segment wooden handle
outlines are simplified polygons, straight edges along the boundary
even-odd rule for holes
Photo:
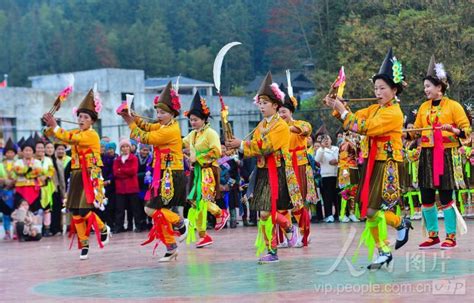
[[[349,102],[366,102],[371,101],[369,102],[377,101],[380,99],[378,98],[352,98],[348,99],[344,99],[344,101]]]
[[[438,127],[434,128],[434,129],[431,127],[427,127],[423,128],[419,128],[407,129],[402,129],[402,132],[420,131],[428,130],[441,129]]]
[[[72,124],[79,125],[79,123],[77,122],[66,120],[60,118],[57,120],[63,121],[61,122]]]

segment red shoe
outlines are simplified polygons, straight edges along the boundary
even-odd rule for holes
[[[196,248],[201,248],[213,244],[213,242],[212,238],[208,235],[204,236],[206,237],[200,239],[200,241],[196,244]]]
[[[443,250],[447,250],[455,248],[457,245],[455,238],[455,236],[448,236],[445,240],[441,245],[441,249]]]
[[[226,209],[222,209],[220,218],[220,222],[216,223],[215,228],[216,231],[218,231],[222,229],[226,224],[230,216],[227,210]]]
[[[435,236],[437,237],[431,237],[426,241],[422,243],[419,245],[419,249],[429,249],[438,248],[440,241],[439,237]]]

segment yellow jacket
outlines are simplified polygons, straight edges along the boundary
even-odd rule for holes
[[[169,124],[165,125],[158,123],[148,123],[137,117],[136,117],[134,122],[129,125],[131,132],[130,137],[138,142],[151,145],[156,149],[164,150],[169,149],[169,156],[163,152],[161,154],[161,169],[165,169],[168,161],[168,167],[172,170],[184,170],[183,158],[181,133],[179,123],[173,119]]]
[[[58,140],[71,146],[71,169],[81,169],[80,159],[80,155],[85,155],[87,166],[89,168],[99,166],[103,166],[100,154],[100,138],[97,132],[92,128],[83,131],[79,129],[76,129],[68,131],[62,128],[58,127],[54,130],[50,128],[46,129],[45,134],[48,136],[54,136]]]
[[[311,124],[305,121],[299,120],[293,120],[288,123],[289,127],[294,126],[299,130],[299,133],[295,133],[290,131],[290,141],[289,150],[291,157],[295,152],[297,159],[297,166],[308,164],[307,151],[307,138],[311,135],[312,129]]]
[[[466,137],[470,137],[471,129],[470,124],[462,106],[458,102],[443,96],[441,100],[440,105],[432,108],[431,104],[432,100],[425,101],[420,107],[414,124],[414,128],[422,128],[431,127],[433,123],[446,124],[450,124],[461,130],[464,130]],[[450,132],[442,131],[444,147],[449,148],[460,146],[459,141],[457,136]],[[424,130],[421,134],[421,147],[433,147],[433,130]]]
[[[218,167],[217,159],[219,159],[221,155],[221,146],[219,136],[215,130],[210,127],[210,124],[206,124],[199,130],[193,130],[183,139],[183,143],[186,148],[190,147],[190,152],[196,156],[196,161],[202,166],[207,164],[213,166]]]
[[[280,161],[284,158],[286,166],[291,166],[291,159],[289,153],[289,145],[290,133],[289,128],[285,121],[276,114],[271,118],[270,123],[265,119],[260,122],[253,135],[251,141],[244,141],[243,145],[244,157],[257,157],[257,167],[262,168],[267,167],[265,157],[273,153],[278,167],[282,166]]]
[[[393,160],[403,162],[402,148],[403,148],[402,142],[403,114],[398,103],[392,101],[387,104],[382,106],[378,104],[375,104],[356,112],[347,114],[343,122],[343,126],[345,130],[349,130],[366,136],[363,140],[368,141],[360,143],[362,146],[367,145],[369,140],[374,138],[389,137],[389,142],[377,142],[377,149],[376,160],[387,160],[389,150],[388,147],[391,146]],[[368,149],[362,149],[364,159],[368,157]],[[371,145],[369,148],[373,148]]]

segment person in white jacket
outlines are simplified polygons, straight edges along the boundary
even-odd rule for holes
[[[325,222],[332,224],[335,220],[333,205],[335,209],[335,214],[339,214],[340,208],[338,195],[337,192],[337,169],[339,149],[335,146],[332,146],[332,141],[330,136],[326,134],[322,137],[321,147],[316,152],[315,161],[320,163],[320,171],[322,179],[321,192],[323,200],[325,216]]]

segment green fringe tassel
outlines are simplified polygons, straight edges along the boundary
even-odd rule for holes
[[[189,229],[186,241],[187,245],[188,244],[196,242],[197,217],[198,218],[202,213],[203,219],[201,223],[202,230],[206,230],[207,228],[207,202],[201,203],[202,206],[200,210],[199,210],[195,207],[191,207],[188,212],[189,227],[187,228]]]
[[[206,230],[207,228],[207,217],[208,205],[207,201],[201,201],[204,203],[201,203],[201,208],[202,209],[198,210],[198,216],[201,215],[202,220],[201,225],[202,223],[201,228],[202,230]]]
[[[346,214],[346,212],[347,200],[343,198],[341,198],[341,206],[339,218],[343,218]]]
[[[384,213],[383,211],[378,211],[375,215],[372,220],[367,219],[365,228],[362,234],[357,248],[352,258],[352,262],[353,264],[357,263],[359,255],[359,251],[362,244],[364,244],[368,249],[368,259],[370,262],[373,256],[376,245],[375,239],[373,237],[371,232],[371,228],[378,226],[379,238],[380,243],[379,244],[380,248],[384,251],[390,251],[389,247],[384,243],[387,238],[387,226]]]
[[[188,245],[192,242],[192,243],[196,242],[196,234],[195,236],[196,227],[197,215],[198,213],[195,207],[191,207],[188,212],[188,217],[187,217],[189,221],[188,229],[188,233],[187,237],[186,242]]]
[[[255,242],[256,252],[256,256],[259,256],[264,252],[267,245],[265,242],[265,236],[268,242],[268,249],[270,252],[271,248],[273,229],[273,225],[271,216],[264,220],[260,219],[258,223],[258,232],[257,237]]]
[[[408,197],[408,201],[410,209],[410,217],[413,217],[415,212],[414,205],[413,196],[414,192],[410,192],[406,193],[406,195],[407,199]]]
[[[470,194],[470,190],[468,189],[463,189],[458,191],[458,200],[460,204],[460,208],[459,210],[462,215],[464,215],[465,209],[465,205],[463,197],[463,193],[467,193],[468,195]]]
[[[200,165],[196,163],[194,169],[194,174],[193,185],[187,198],[189,200],[193,200],[195,201],[197,210],[201,210],[202,190],[202,169]]]
[[[361,215],[360,213],[360,210],[359,203],[356,202],[355,205],[355,215],[359,220]]]
[[[396,215],[400,217],[401,215],[401,209],[400,205],[396,205]]]

